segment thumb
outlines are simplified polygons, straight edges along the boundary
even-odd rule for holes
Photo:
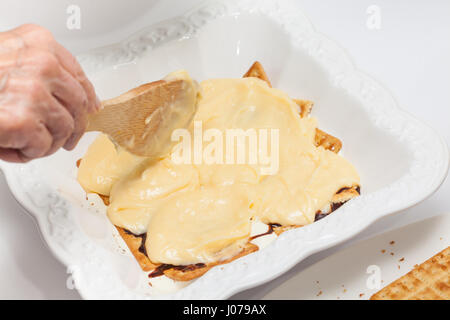
[[[29,159],[28,159],[21,154],[19,150],[8,148],[0,148],[0,159],[5,161],[19,163],[23,163],[29,161]]]

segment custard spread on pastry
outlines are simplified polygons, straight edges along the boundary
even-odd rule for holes
[[[317,122],[314,117],[300,117],[298,105],[285,93],[256,78],[237,79],[214,79],[203,81],[200,85],[201,96],[193,123],[188,130],[194,137],[199,122],[204,133],[211,128],[223,133],[228,129],[255,129],[257,133],[262,129],[278,129],[277,172],[267,173],[267,163],[231,164],[225,161],[211,164],[204,161],[180,164],[174,161],[173,154],[179,146],[175,146],[169,155],[156,161],[135,156],[116,146],[104,135],[100,135],[90,147],[81,162],[78,173],[78,179],[82,187],[87,191],[109,196],[110,202],[107,212],[112,223],[137,235],[147,233],[145,245],[147,256],[154,263],[181,265],[219,261],[235,256],[249,240],[252,218],[265,223],[274,223],[282,225],[304,225],[314,222],[315,214],[328,204],[340,188],[359,185],[359,176],[353,165],[341,156],[314,144]],[[209,143],[204,141],[204,151]],[[269,149],[275,146],[269,143]]]

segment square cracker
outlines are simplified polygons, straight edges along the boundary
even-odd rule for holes
[[[450,300],[450,246],[443,250],[413,269],[405,275],[390,284],[373,295],[370,300]]]

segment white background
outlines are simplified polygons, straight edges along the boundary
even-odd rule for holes
[[[327,35],[349,51],[357,66],[389,88],[401,106],[436,129],[450,143],[450,0],[373,0],[296,0],[296,4],[311,20],[318,30]],[[91,48],[117,41],[143,27],[180,14],[201,1],[195,0],[166,0],[162,1],[128,0],[75,0],[71,1],[63,0],[2,0],[0,4],[0,30],[4,31],[27,21],[41,24],[52,30],[58,40],[76,54]],[[65,299],[79,299],[77,292],[66,289],[67,271],[51,254],[41,239],[35,222],[24,212],[11,195],[3,177],[0,177],[0,298]],[[288,276],[297,281],[295,275],[316,262],[355,242],[407,224],[450,211],[450,182],[448,178],[437,192],[421,204],[378,222],[353,239],[339,246],[311,256],[296,266]],[[69,31],[66,27],[66,9],[69,4],[77,4],[81,7],[82,29]],[[381,30],[370,30],[366,27],[367,15],[366,10],[371,5],[377,5],[381,10]],[[235,298],[257,298],[271,291],[276,281],[272,282],[236,295]],[[421,237],[426,248],[428,234],[425,230]],[[429,257],[435,253],[430,244]],[[364,256],[360,255],[355,259],[364,260]],[[415,239],[416,233],[409,236]],[[333,270],[338,275],[340,270]]]

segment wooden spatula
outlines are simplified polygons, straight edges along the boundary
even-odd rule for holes
[[[197,84],[188,77],[171,77],[166,80],[161,80],[145,84],[131,90],[117,97],[102,102],[103,109],[88,118],[88,126],[86,131],[100,131],[106,134],[117,144],[135,155],[153,158],[159,158],[168,153],[173,145],[170,137],[174,129],[188,127],[197,109]]]

